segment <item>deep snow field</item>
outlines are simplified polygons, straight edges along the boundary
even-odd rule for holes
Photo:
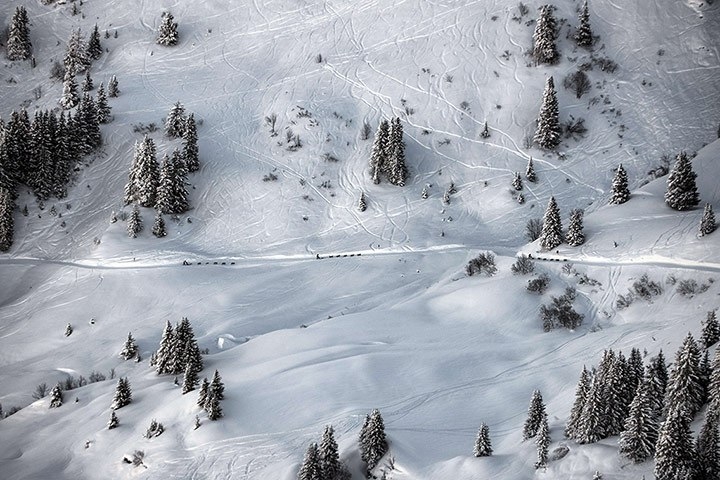
[[[608,479],[652,478],[652,461],[635,466],[617,454],[617,436],[588,446],[562,438],[581,367],[597,365],[604,349],[647,351],[647,359],[662,350],[670,362],[688,330],[697,337],[707,311],[720,307],[720,233],[696,238],[702,208],[677,213],[663,203],[666,178],[648,182],[662,155],[700,152],[693,162],[701,199],[720,209],[718,125],[720,121],[720,5],[688,0],[673,2],[590,1],[591,25],[599,39],[593,52],[618,63],[616,72],[588,71],[594,89],[580,99],[562,87],[562,79],[591,57],[565,36],[576,26],[578,0],[557,2],[556,18],[565,18],[558,43],[563,58],[558,65],[534,67],[528,55],[538,3],[528,2],[530,13],[517,22],[517,2],[497,0],[364,2],[305,0],[206,1],[86,0],[75,17],[69,4],[45,6],[35,0],[3,4],[0,20],[7,25],[16,4],[26,5],[37,67],[3,58],[0,76],[0,117],[24,105],[29,110],[55,108],[63,86],[48,75],[73,28],[109,30],[105,52],[90,70],[96,85],[117,74],[121,96],[110,99],[114,120],[102,128],[104,146],[83,164],[66,200],[51,200],[43,211],[25,191],[17,203],[29,207],[28,217],[15,213],[15,245],[0,257],[0,404],[23,409],[0,422],[0,477],[4,479],[100,478],[294,479],[308,443],[319,440],[325,425],[333,424],[342,456],[356,478],[363,478],[356,440],[365,415],[376,407],[382,412],[395,466],[390,479],[590,479],[597,469]],[[201,170],[191,175],[191,211],[168,223],[168,236],[159,241],[149,233],[154,212],[142,208],[145,229],[137,240],[127,237],[124,222],[110,224],[111,213],[123,211],[122,194],[140,126],[158,125],[177,100],[198,119]],[[172,376],[157,376],[146,360],[158,345],[165,321],[177,322],[188,316],[205,356],[204,377],[218,369],[225,383],[224,418],[210,423],[195,405],[196,392],[182,395]],[[527,219],[541,218],[551,194],[557,198],[565,224],[571,208],[585,208],[585,246],[561,246],[553,256],[567,262],[537,262],[536,271],[550,274],[552,288],[542,297],[526,292],[527,277],[511,275],[510,266],[519,252],[539,254],[524,236]],[[367,168],[372,139],[360,140],[361,127],[394,116],[402,117],[410,176],[404,188],[372,183]],[[583,116],[589,133],[583,138],[565,140],[556,155],[528,148],[547,75],[555,76],[562,121]],[[130,380],[134,402],[117,411],[120,427],[106,430],[116,380],[109,379],[67,392],[60,409],[30,397],[36,385],[113,369]],[[565,443],[571,453],[536,472],[535,443],[520,438],[528,404],[534,389],[540,389],[547,403],[553,448]],[[578,289],[577,308],[586,318],[578,330],[543,333],[537,309],[571,284]],[[665,286],[662,296],[619,310],[614,302],[644,273]],[[624,206],[607,205],[613,171],[621,162],[628,172],[633,196]],[[165,9],[179,22],[180,43],[172,48],[156,45],[154,32]],[[465,277],[464,264],[486,249],[497,255],[498,275]],[[523,172],[531,155],[540,181],[525,184],[526,204],[519,205],[509,192],[513,172]],[[494,456],[474,459],[472,450],[479,423],[489,424]],[[709,289],[691,298],[678,294],[668,278],[695,280]],[[138,341],[143,362],[124,361],[118,356],[129,330]],[[161,155],[180,144],[164,137],[161,129],[151,134]],[[141,437],[153,418],[165,424],[165,434],[151,440]],[[142,449],[146,468],[123,464],[122,457]],[[287,128],[300,135],[303,147],[294,152],[286,150]],[[271,138],[265,117],[275,113],[279,135]],[[447,206],[440,199],[452,181],[458,190]],[[367,196],[368,211],[356,210],[361,191]],[[578,284],[583,273],[600,285]],[[431,184],[429,199],[420,198],[425,184]],[[492,136],[479,137],[486,120]],[[561,271],[570,262],[578,276]],[[317,260],[316,254],[349,256]],[[53,203],[62,218],[47,213]]]

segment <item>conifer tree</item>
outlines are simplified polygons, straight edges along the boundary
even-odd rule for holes
[[[547,150],[553,150],[560,144],[561,136],[561,129],[559,121],[559,109],[556,91],[554,85],[554,81],[552,76],[548,77],[544,91],[542,103],[537,120],[537,125],[533,140],[540,148]]]
[[[77,106],[79,102],[78,87],[76,82],[74,76],[67,72],[63,82],[63,92],[59,102],[62,108],[68,110]]]
[[[189,198],[189,193],[187,189],[187,179],[188,171],[183,156],[178,150],[174,150],[171,157],[172,167],[172,176],[171,180],[172,196],[172,213],[184,213],[190,209]]]
[[[136,238],[143,228],[142,219],[138,205],[134,204],[131,212],[128,218],[127,228],[128,236],[132,238]]]
[[[13,243],[14,229],[14,221],[13,217],[14,205],[14,201],[10,192],[6,189],[0,188],[0,251],[5,252],[9,250]]]
[[[91,59],[97,60],[102,56],[103,50],[101,43],[100,34],[96,23],[90,37],[87,47],[87,56]]]
[[[573,436],[579,444],[594,443],[605,437],[604,420],[603,421],[604,409],[604,391],[602,379],[597,373],[592,379],[591,386],[578,421],[577,426],[573,431]]]
[[[592,31],[590,26],[588,5],[587,0],[585,0],[581,8],[579,16],[579,23],[574,38],[577,44],[582,47],[591,47],[593,43]]]
[[[29,175],[28,168],[30,161],[31,150],[29,142],[31,125],[27,112],[24,108],[19,111],[12,111],[10,119],[5,127],[4,144],[5,153],[4,157],[6,162],[4,168],[10,177],[15,182],[26,182]],[[10,190],[14,200],[16,195],[14,189]]]
[[[708,396],[709,402],[708,409],[708,413],[714,417],[720,419],[720,348],[716,348],[711,365],[711,371],[708,388]]]
[[[379,125],[375,135],[370,158],[370,172],[372,180],[376,184],[380,184],[380,174],[386,169],[387,157],[387,153],[389,142],[389,138],[390,124],[387,120],[383,119]]]
[[[319,476],[323,480],[340,480],[340,476],[343,471],[343,466],[340,461],[337,442],[334,437],[334,430],[332,426],[328,425],[324,430],[321,442],[318,448],[318,458],[321,475]]]
[[[661,350],[655,358],[651,362],[647,371],[647,376],[650,382],[650,391],[649,396],[652,400],[653,406],[653,411],[655,418],[659,419],[663,413],[664,403],[668,381],[668,373],[665,358]]]
[[[720,478],[720,434],[718,428],[718,418],[709,412],[705,416],[705,421],[697,439],[695,455],[696,463],[694,480],[714,480]]]
[[[31,57],[32,47],[29,35],[29,22],[26,9],[21,5],[16,7],[9,29],[8,37],[6,46],[8,59],[12,61],[21,60],[26,60]]]
[[[490,137],[490,133],[488,127],[487,120],[486,122],[485,120],[483,129],[480,135],[482,137],[480,138],[486,139]]]
[[[384,426],[384,422],[378,409],[374,409],[369,416],[366,423],[360,433],[360,443],[359,447],[361,455],[361,459],[366,463],[366,468],[368,473],[377,466],[378,463],[388,450],[388,446]]]
[[[158,167],[156,157],[156,149],[153,141],[150,137],[146,136],[141,143],[136,143],[133,163],[129,172],[129,180],[125,187],[125,203],[131,203],[135,201],[139,202],[141,206],[148,207],[154,207],[156,202],[156,196],[159,180]]]
[[[612,184],[612,192],[610,202],[612,204],[621,204],[627,202],[630,196],[630,192],[628,188],[628,178],[626,172],[621,163],[617,169]]]
[[[83,81],[82,87],[82,91],[84,92],[88,92],[93,90],[94,88],[94,84],[91,77],[90,72],[91,71],[87,70]]]
[[[156,214],[152,229],[152,233],[156,238],[161,238],[167,235],[167,232],[165,223],[162,212],[158,211],[157,210]]]
[[[214,373],[209,387],[209,391],[220,400],[222,400],[226,397],[224,397],[225,386],[217,369]]]
[[[567,244],[571,246],[577,246],[581,245],[585,242],[585,238],[583,230],[583,221],[584,211],[581,209],[573,209],[571,212],[568,231],[566,239]]]
[[[206,405],[206,410],[208,415],[208,419],[212,421],[217,420],[223,416],[223,412],[220,403],[220,399],[210,390],[208,394]]]
[[[358,211],[363,212],[367,209],[366,201],[364,192],[361,192],[361,194],[358,203]]]
[[[551,197],[544,215],[543,222],[542,231],[539,239],[540,247],[546,250],[550,250],[556,247],[562,243],[562,225],[560,215],[560,211],[554,197]]]
[[[627,361],[628,373],[628,390],[634,393],[639,385],[643,380],[645,376],[645,370],[642,356],[638,348],[635,347],[631,349],[631,353]]]
[[[641,383],[629,408],[629,414],[624,423],[624,428],[620,435],[619,443],[620,453],[635,463],[640,463],[651,457],[655,450],[658,432],[657,420],[653,413],[652,400],[649,396],[650,392],[650,385],[649,380]]]
[[[701,382],[700,361],[700,353],[692,334],[688,334],[677,352],[669,380],[666,394],[665,405],[666,412],[673,410],[679,410],[690,419],[703,406],[704,394]]]
[[[571,410],[569,419],[565,429],[565,436],[571,438],[575,438],[583,409],[588,397],[591,386],[591,376],[584,365],[576,388],[575,399]]]
[[[198,152],[198,147],[197,128],[193,113],[190,113],[187,118],[183,130],[183,150],[182,155],[188,172],[191,173],[198,171],[200,167]]]
[[[97,106],[92,96],[86,93],[82,97],[82,99],[76,112],[75,118],[77,131],[79,135],[79,151],[83,154],[89,154],[101,145],[101,136],[98,117]]]
[[[112,75],[108,83],[108,97],[113,98],[117,97],[119,94],[118,81],[115,75]]]
[[[168,214],[173,213],[173,182],[175,173],[174,172],[173,164],[167,154],[165,154],[160,163],[158,187],[155,207],[160,214]]]
[[[160,345],[156,353],[155,359],[156,373],[159,375],[171,372],[173,347],[175,335],[174,330],[170,322],[167,321],[160,343]]]
[[[66,47],[66,52],[63,60],[66,76],[74,77],[76,74],[84,72],[92,61],[88,55],[88,50],[84,40],[80,28],[72,30],[72,31]]]
[[[97,90],[96,96],[97,118],[98,122],[102,124],[108,123],[110,120],[111,111],[111,107],[109,106],[105,90],[104,84],[100,83]]]
[[[114,410],[112,410],[111,413],[110,419],[108,422],[107,426],[108,430],[116,428],[119,425],[119,421]]]
[[[544,5],[539,8],[539,16],[536,22],[533,38],[534,44],[532,54],[536,64],[555,64],[559,59],[559,54],[557,50],[555,42],[557,35],[557,22],[553,14],[555,7],[551,5]]]
[[[182,394],[185,394],[195,389],[199,381],[197,373],[196,368],[192,363],[187,363],[184,374],[182,389]]]
[[[210,384],[206,376],[201,383],[199,391],[199,396],[197,401],[197,405],[203,408],[206,403]]]
[[[510,185],[514,188],[513,189],[517,191],[521,191],[523,188],[522,180],[519,172],[514,172],[513,175],[513,179]]]
[[[173,15],[169,12],[164,12],[162,16],[156,39],[156,43],[165,46],[172,46],[178,44],[178,24],[174,20]]]
[[[545,468],[547,465],[549,446],[551,439],[549,433],[549,429],[546,415],[541,420],[538,430],[535,442],[537,446],[537,460],[535,464],[535,469]]]
[[[692,474],[694,459],[694,451],[688,416],[679,408],[672,408],[661,426],[656,447],[654,474],[656,480],[671,480],[686,479]]]
[[[50,401],[49,408],[56,408],[61,406],[63,402],[62,393],[62,388],[59,382],[50,392]]]
[[[132,402],[132,394],[129,382],[127,378],[119,378],[112,404],[111,409],[115,410],[127,405]]]
[[[547,416],[542,396],[539,390],[535,390],[532,395],[528,410],[528,414],[523,429],[523,440],[527,440],[533,437],[535,437],[542,422]]]
[[[635,392],[626,390],[629,383],[627,364],[621,351],[614,358],[608,373],[604,378],[604,395],[603,436],[617,435],[622,431],[624,421],[627,416],[629,407]]]
[[[389,183],[400,187],[404,186],[408,173],[405,161],[405,147],[403,139],[403,128],[399,117],[395,117],[390,124],[388,152],[386,163],[388,168],[387,175]]]
[[[491,456],[493,451],[491,444],[489,433],[489,427],[484,423],[482,423],[478,431],[473,452],[475,457]]]
[[[533,182],[533,183],[537,181],[537,177],[534,168],[532,157],[530,157],[528,161],[526,169],[525,176],[528,182]]]
[[[165,121],[165,135],[171,138],[179,138],[183,136],[184,131],[186,124],[185,109],[183,105],[178,101],[171,109]]]
[[[706,202],[703,213],[699,227],[699,236],[701,237],[710,234],[716,230],[717,226],[714,213],[711,204],[707,203]]]
[[[124,360],[128,360],[135,357],[138,352],[138,348],[132,335],[130,331],[125,343],[120,355]]]
[[[708,349],[720,340],[720,324],[717,318],[717,310],[707,311],[706,319],[703,322],[702,328],[701,341],[705,349]]]
[[[667,190],[665,194],[665,201],[667,205],[676,210],[682,211],[690,209],[698,205],[700,201],[695,179],[697,175],[692,169],[691,161],[685,152],[681,152],[676,158],[676,162],[668,177],[667,184]]]
[[[312,442],[308,447],[298,474],[298,480],[323,480],[317,444]]]

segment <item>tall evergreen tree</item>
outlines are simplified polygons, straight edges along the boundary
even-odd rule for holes
[[[694,454],[693,442],[689,425],[689,419],[684,411],[678,408],[671,409],[661,427],[656,447],[654,475],[656,480],[674,480],[690,478],[693,472]]]
[[[489,434],[489,430],[488,426],[484,423],[482,423],[479,429],[477,434],[473,452],[474,456],[477,457],[491,456],[493,451]]]
[[[76,82],[74,76],[67,72],[63,82],[63,92],[59,102],[62,108],[68,110],[77,106],[79,102],[80,98],[78,94],[78,87]]]
[[[49,408],[56,408],[61,406],[63,402],[63,398],[61,386],[59,382],[50,392],[50,401]]]
[[[604,419],[604,436],[617,435],[622,431],[624,421],[628,414],[629,406],[635,393],[634,391],[628,391],[629,379],[627,363],[621,351],[615,357],[611,367],[604,381],[604,390],[605,396],[603,421]]]
[[[547,416],[544,416],[541,420],[538,430],[535,442],[537,446],[537,460],[535,464],[535,469],[545,468],[547,465],[549,446],[551,440],[548,427]]]
[[[708,392],[709,405],[708,406],[708,413],[716,418],[720,419],[720,348],[716,348],[711,365],[711,372],[709,381]]]
[[[703,213],[699,227],[699,236],[704,236],[709,234],[715,231],[717,227],[715,216],[711,204],[706,203],[704,209]]]
[[[669,380],[666,394],[665,405],[666,412],[673,410],[679,410],[691,420],[694,415],[703,405],[704,394],[701,382],[700,361],[700,353],[692,334],[688,334],[677,352]]]
[[[361,441],[359,446],[361,458],[366,464],[367,472],[369,472],[376,467],[383,456],[387,453],[388,447],[384,426],[384,422],[378,409],[374,409],[369,416],[367,421],[360,434]]]
[[[527,417],[523,429],[523,440],[527,440],[533,437],[535,437],[543,420],[547,418],[545,407],[541,393],[539,390],[535,390],[532,395],[528,410]]]
[[[173,347],[175,337],[175,333],[171,323],[167,321],[155,358],[155,363],[156,371],[159,375],[171,372]]]
[[[628,186],[628,178],[626,172],[621,163],[617,169],[612,184],[612,190],[610,202],[612,204],[621,204],[627,202],[630,196],[630,192]]]
[[[593,43],[592,31],[590,26],[588,5],[587,0],[585,0],[581,8],[579,16],[579,24],[576,30],[574,37],[575,40],[578,45],[584,47],[591,47]]]
[[[156,214],[152,229],[152,233],[156,238],[161,238],[167,235],[167,232],[165,223],[162,212],[158,211],[157,210]]]
[[[591,385],[591,376],[584,365],[576,388],[575,399],[571,410],[569,419],[565,429],[565,436],[572,438],[575,438],[576,433],[584,406],[587,400]]]
[[[386,169],[387,157],[387,152],[390,141],[389,132],[390,134],[390,124],[388,120],[382,119],[379,125],[375,135],[370,157],[370,171],[372,180],[376,184],[380,184],[380,175]]]
[[[705,349],[708,349],[720,340],[720,324],[717,318],[717,310],[707,311],[706,319],[703,322],[702,328],[701,341]]]
[[[557,35],[557,22],[553,14],[555,7],[551,5],[544,5],[539,8],[539,16],[536,22],[533,37],[534,44],[532,53],[535,60],[536,64],[555,64],[559,59],[559,54],[557,50],[555,42]]]
[[[196,122],[193,113],[190,113],[187,118],[184,126],[182,135],[183,139],[183,148],[182,155],[188,172],[191,173],[198,171],[200,167],[198,152],[198,143]]]
[[[66,76],[74,77],[76,74],[84,72],[92,61],[88,55],[88,49],[80,29],[73,29],[67,43],[65,56],[63,60]]]
[[[338,445],[334,437],[334,430],[332,426],[328,425],[324,430],[321,442],[318,448],[318,459],[321,473],[320,478],[323,480],[340,480],[340,476],[343,471],[343,467],[340,461],[338,449]]]
[[[573,436],[577,442],[583,444],[596,442],[605,437],[604,418],[604,388],[602,379],[600,375],[596,373],[592,378],[591,386],[578,421],[577,426],[573,431]]]
[[[15,11],[10,24],[6,46],[8,59],[12,61],[19,60],[26,60],[30,58],[32,53],[32,47],[29,35],[29,22],[26,9],[21,5],[16,7]]]
[[[93,98],[90,94],[86,93],[83,96],[75,115],[75,120],[79,142],[79,152],[84,155],[91,153],[101,145],[101,134],[99,124],[97,106]]]
[[[173,164],[167,154],[165,154],[160,163],[158,188],[155,207],[159,213],[168,214],[173,213],[173,182],[175,173],[174,172]]]
[[[87,47],[87,56],[90,58],[95,60],[101,58],[103,51],[99,30],[96,23],[90,37]]]
[[[133,337],[131,332],[129,332],[120,355],[124,360],[128,360],[135,357],[138,353],[138,348]]]
[[[653,358],[647,370],[647,375],[650,385],[650,391],[649,395],[652,400],[654,416],[658,419],[661,417],[664,407],[664,399],[666,394],[668,379],[667,365],[662,350]]]
[[[696,183],[697,174],[692,169],[692,163],[685,152],[681,152],[676,158],[676,162],[668,177],[667,184],[667,190],[665,194],[665,201],[667,205],[676,210],[682,211],[690,209],[698,205],[700,201]]]
[[[136,238],[143,228],[142,219],[138,205],[139,204],[134,204],[131,212],[128,218],[127,229],[128,236],[132,238]]]
[[[533,140],[541,148],[547,150],[553,150],[560,144],[561,136],[561,127],[559,121],[559,107],[553,78],[551,75],[547,80],[543,95],[543,99],[537,120],[537,125]]]
[[[650,384],[648,380],[643,382],[638,386],[637,391],[629,409],[629,414],[624,423],[624,428],[620,435],[619,444],[621,454],[636,463],[640,463],[653,456],[658,433],[658,425],[653,413],[652,400],[649,396],[650,392]]]
[[[566,239],[567,244],[571,246],[577,246],[581,245],[585,242],[585,238],[583,228],[583,221],[584,211],[581,209],[573,209],[571,212],[568,231]]]
[[[694,480],[715,480],[720,478],[720,433],[718,429],[718,418],[709,412],[705,416],[705,421],[697,439],[695,459],[696,459],[695,472]]]
[[[97,90],[96,97],[97,117],[98,123],[104,124],[109,122],[111,117],[111,108],[108,103],[107,96],[105,90],[104,84],[100,83]]]
[[[224,384],[218,370],[215,370],[212,379],[210,383],[209,391],[220,400],[222,400],[225,398],[224,394],[225,388]]]
[[[303,459],[303,461],[298,474],[298,480],[323,480],[318,451],[318,447],[316,443],[311,443],[308,448]]]
[[[26,110],[22,109],[19,111],[12,111],[10,118],[5,127],[4,144],[6,152],[6,157],[5,170],[15,182],[26,182],[29,175],[29,169],[31,153],[30,136],[31,124]],[[16,193],[12,190],[13,200]]]
[[[125,188],[125,203],[131,203],[135,201],[139,202],[141,206],[148,207],[154,207],[156,202],[156,196],[159,180],[158,167],[156,157],[156,149],[153,141],[150,137],[146,136],[141,143],[136,143],[133,162],[129,174],[129,180]]]
[[[525,176],[528,182],[533,182],[533,183],[537,181],[537,177],[535,171],[533,161],[531,156],[528,161],[526,169]]]
[[[126,378],[119,378],[111,408],[111,409],[115,410],[127,405],[132,402],[132,393],[128,379]]]
[[[179,138],[183,136],[184,130],[186,125],[185,108],[178,100],[171,109],[165,121],[165,135],[171,138]]]
[[[220,403],[220,399],[214,394],[212,390],[209,390],[206,405],[206,410],[208,415],[208,419],[212,421],[218,420],[219,418],[223,417],[223,412]]]
[[[210,384],[206,376],[201,383],[198,400],[197,401],[197,405],[204,408],[207,401],[209,389]]]
[[[173,15],[169,12],[163,12],[155,43],[165,46],[172,46],[178,44],[178,24],[174,20]]]
[[[183,380],[182,391],[182,395],[193,391],[199,382],[197,373],[196,368],[192,363],[187,363],[184,374]]]
[[[544,215],[543,222],[542,231],[539,239],[540,247],[546,250],[550,250],[561,244],[563,240],[562,227],[559,208],[554,197],[551,197]]]
[[[10,192],[6,189],[0,188],[0,251],[5,252],[9,250],[13,243],[14,229],[14,221],[13,217],[14,205],[14,201]]]
[[[631,353],[627,360],[628,374],[628,390],[634,393],[644,378],[645,370],[642,356],[638,348],[635,347],[631,349]]]
[[[395,117],[390,123],[388,153],[386,165],[388,167],[387,176],[389,183],[400,187],[404,186],[408,173],[405,161],[405,147],[403,139],[403,128],[399,117]]]

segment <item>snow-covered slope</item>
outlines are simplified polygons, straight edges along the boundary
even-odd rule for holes
[[[104,149],[81,170],[67,200],[55,202],[63,218],[54,218],[23,193],[30,215],[16,215],[16,245],[0,261],[0,404],[25,408],[0,423],[0,470],[4,478],[294,478],[306,445],[319,439],[325,424],[334,424],[343,459],[362,478],[356,438],[365,414],[377,407],[382,411],[396,466],[391,479],[589,477],[598,469],[611,478],[651,477],[652,463],[629,467],[617,454],[615,437],[587,447],[568,442],[570,455],[536,474],[534,444],[521,441],[521,427],[532,391],[539,387],[547,401],[554,447],[560,442],[581,365],[596,365],[604,348],[674,352],[686,331],[698,332],[706,311],[717,308],[718,236],[695,237],[700,210],[678,214],[663,205],[664,178],[636,189],[627,205],[606,206],[613,169],[622,162],[636,188],[664,154],[698,150],[718,136],[718,7],[678,1],[662,6],[591,1],[591,22],[600,39],[594,53],[619,63],[616,72],[588,71],[594,89],[580,100],[562,87],[562,79],[591,57],[565,37],[576,20],[577,1],[558,4],[557,18],[567,18],[560,35],[561,63],[551,67],[528,66],[536,3],[519,22],[517,3],[497,0],[441,2],[260,1],[235,6],[224,2],[84,2],[77,17],[64,5],[27,4],[37,67],[5,61],[0,84],[2,116],[24,104],[30,110],[55,107],[62,86],[47,74],[73,27],[108,29],[107,52],[91,69],[96,83],[117,74],[122,95],[111,101],[115,120],[103,128]],[[137,240],[126,237],[124,223],[109,224],[110,213],[122,210],[122,193],[139,127],[161,121],[177,100],[198,118],[202,169],[191,177],[193,211],[170,225],[168,238],[159,241],[146,229]],[[586,245],[575,249],[561,247],[558,254],[601,285],[581,285],[557,263],[538,262],[538,270],[551,274],[551,296],[574,284],[580,294],[576,304],[586,318],[579,330],[542,333],[536,310],[549,299],[525,292],[526,279],[509,274],[513,256],[524,246],[525,221],[541,217],[549,196],[556,195],[565,219],[571,207],[586,207]],[[158,377],[146,364],[167,320],[177,321],[189,316],[205,355],[207,376],[217,367],[226,382],[225,418],[193,430],[196,394],[182,395],[169,376]],[[361,125],[392,116],[403,118],[410,178],[405,188],[373,184],[366,172],[371,140],[360,140]],[[527,148],[547,74],[556,77],[562,119],[585,117],[589,132],[584,139],[563,141],[563,158]],[[48,399],[32,401],[35,385],[112,369],[131,380],[134,403],[117,411],[121,427],[106,431],[115,380],[100,381],[67,393],[63,407],[48,410]],[[685,299],[670,284],[654,302],[617,310],[614,301],[643,272],[662,283],[671,275],[709,285],[707,292]],[[702,200],[718,207],[717,166],[720,143],[703,148],[694,161]],[[498,276],[465,278],[461,270],[468,260],[486,248],[498,254]],[[180,26],[180,44],[169,49],[154,44],[154,31],[164,10],[171,10]],[[513,171],[523,172],[532,155],[540,182],[525,185],[526,204],[519,205],[508,192]],[[479,422],[489,424],[495,455],[484,460],[470,457]],[[144,362],[123,362],[117,355],[129,330],[138,341]],[[152,441],[141,437],[153,417],[164,424],[167,432]],[[146,469],[120,463],[133,450],[144,450]],[[284,143],[287,128],[300,135],[304,147],[290,153]],[[177,146],[159,131],[152,133],[161,154]],[[272,138],[264,118],[275,113],[279,135]],[[440,200],[451,181],[459,189],[446,206]],[[361,214],[355,209],[361,191],[366,193],[369,209]],[[492,135],[486,140],[478,136],[486,119]],[[315,254],[363,254],[316,260]],[[431,183],[429,199],[420,198],[423,185]],[[68,322],[76,329],[70,337],[62,335]],[[279,180],[262,181],[272,171]],[[142,211],[147,226],[153,212]]]

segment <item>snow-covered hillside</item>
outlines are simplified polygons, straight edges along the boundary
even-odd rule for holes
[[[51,201],[41,211],[30,194],[22,190],[15,222],[15,244],[0,260],[0,404],[24,408],[0,422],[1,478],[205,478],[294,479],[305,449],[331,423],[353,478],[363,478],[356,439],[366,414],[376,407],[383,414],[395,468],[392,479],[485,478],[591,478],[596,469],[612,479],[652,478],[652,461],[635,466],[617,454],[617,436],[583,447],[562,437],[581,366],[597,365],[604,348],[646,350],[649,358],[663,350],[669,361],[688,330],[697,336],[706,312],[718,308],[719,233],[696,238],[702,208],[677,213],[663,203],[666,177],[651,182],[647,172],[660,164],[662,155],[700,151],[693,163],[701,199],[720,209],[719,157],[718,128],[720,6],[686,1],[655,5],[590,1],[591,23],[598,40],[592,55],[617,62],[617,71],[588,70],[594,88],[579,100],[561,82],[592,57],[570,39],[580,2],[558,2],[560,63],[536,68],[529,57],[537,3],[521,19],[517,3],[498,0],[368,2],[258,0],[252,3],[127,0],[113,3],[85,0],[75,16],[68,5],[25,2],[37,66],[3,60],[0,117],[24,105],[30,111],[56,107],[63,85],[48,74],[74,27],[88,33],[97,22],[107,51],[90,69],[96,84],[116,74],[122,94],[110,100],[114,121],[102,127],[103,148],[82,166],[66,200]],[[200,171],[190,176],[192,211],[168,223],[168,236],[159,240],[149,232],[154,212],[142,208],[145,231],[136,239],[128,238],[124,222],[109,223],[111,213],[123,211],[123,189],[140,129],[161,122],[178,100],[199,120]],[[157,376],[146,360],[157,349],[165,322],[187,316],[206,355],[204,377],[218,368],[226,385],[223,419],[211,423],[196,405],[196,391],[183,396],[171,376]],[[537,261],[536,271],[550,275],[550,291],[541,297],[526,292],[527,278],[509,273],[517,251],[539,254],[523,235],[527,220],[541,217],[551,194],[557,198],[565,223],[571,208],[586,208],[584,246],[561,246],[553,256],[570,262]],[[367,169],[372,139],[361,140],[361,127],[396,115],[403,119],[409,177],[406,187],[373,184]],[[551,74],[558,89],[561,123],[582,116],[589,131],[583,139],[564,139],[557,155],[529,148],[545,82]],[[134,402],[117,411],[120,427],[106,430],[116,380],[104,380],[65,393],[65,405],[49,410],[49,399],[32,400],[35,385],[112,370],[131,381]],[[531,393],[537,388],[546,399],[553,447],[566,443],[571,453],[536,472],[534,442],[522,442],[521,431]],[[577,287],[576,307],[586,318],[578,330],[543,333],[537,310],[567,286]],[[665,286],[662,296],[619,310],[614,302],[644,273]],[[614,170],[621,162],[628,171],[633,197],[624,205],[607,205]],[[498,275],[464,277],[464,264],[484,249],[497,254]],[[170,10],[179,24],[180,44],[163,48],[153,41],[163,12]],[[524,185],[525,204],[519,204],[509,191],[513,173],[522,172],[531,156],[540,181]],[[480,422],[489,424],[494,456],[474,459],[471,451]],[[118,355],[129,330],[137,340],[143,362],[123,361]],[[691,298],[678,294],[670,280],[694,279],[708,290]],[[161,155],[180,145],[160,130],[151,133]],[[153,440],[141,437],[153,418],[163,423],[167,432]],[[145,468],[121,463],[124,455],[143,450]],[[288,129],[301,137],[302,147],[290,152],[285,141]],[[451,182],[458,188],[447,206],[440,201]],[[0,18],[7,24],[18,1],[0,10]],[[265,118],[276,114],[278,136],[272,136]],[[366,194],[368,210],[356,209],[361,192]],[[487,120],[491,136],[479,136]],[[47,213],[53,203],[62,218]],[[561,271],[571,262],[576,275]],[[600,284],[580,283],[584,275]]]

